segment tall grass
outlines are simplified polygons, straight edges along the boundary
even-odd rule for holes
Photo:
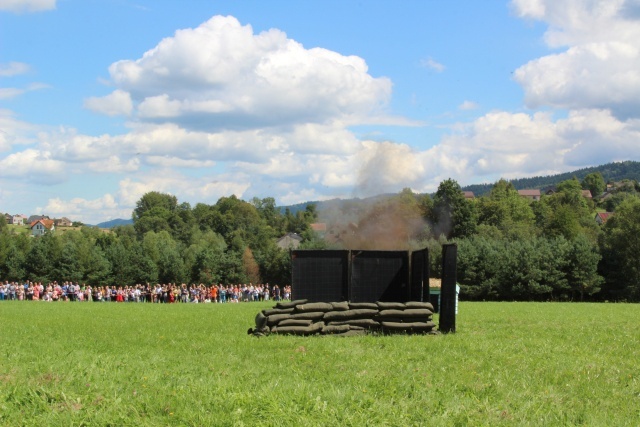
[[[304,426],[501,425],[640,425],[640,349],[640,306],[623,304],[488,303],[460,303],[456,334],[433,336],[304,337],[272,336],[258,339],[245,334],[257,312],[271,303],[174,305],[11,302],[0,302],[0,425],[227,425]]]

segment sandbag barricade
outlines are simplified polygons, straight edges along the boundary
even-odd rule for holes
[[[369,333],[396,334],[437,334],[436,326],[432,320],[434,309],[433,305],[428,302],[410,301],[405,303],[391,302],[361,303],[337,302],[310,302],[306,300],[298,300],[289,302],[279,302],[273,308],[263,310],[255,316],[255,328],[248,329],[248,334],[256,336],[263,336],[271,334],[299,335],[303,336],[314,335],[333,335],[346,336],[363,335]]]

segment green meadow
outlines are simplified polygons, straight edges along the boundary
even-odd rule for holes
[[[246,334],[258,310],[274,306],[270,303],[156,305],[152,304],[0,302],[0,425],[15,426],[122,426],[126,425],[243,426],[417,426],[540,425],[640,426],[640,305],[624,304],[532,303],[460,303],[456,334],[429,336],[299,337],[285,336],[253,337]]]

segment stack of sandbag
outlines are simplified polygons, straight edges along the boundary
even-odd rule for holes
[[[248,333],[257,336],[272,334],[313,335],[317,334],[349,336],[366,334],[368,332],[416,334],[436,333],[434,324],[432,320],[433,312],[433,307],[431,303],[414,301],[404,303],[392,302],[360,303],[338,302],[310,302],[306,300],[298,300],[289,302],[279,302],[271,309],[264,310],[257,314],[255,321],[255,328],[249,329]]]

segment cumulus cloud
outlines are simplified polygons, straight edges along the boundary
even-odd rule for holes
[[[133,209],[137,201],[146,193],[150,191],[157,191],[180,195],[180,201],[214,203],[221,197],[233,194],[241,198],[250,186],[249,177],[245,176],[230,176],[220,175],[195,178],[186,176],[173,170],[159,169],[135,178],[126,178],[119,182],[118,199],[120,204]]]
[[[0,152],[8,151],[15,145],[19,145],[32,143],[33,141],[31,137],[35,129],[34,125],[18,120],[12,111],[4,109],[0,109]]]
[[[92,97],[85,100],[84,107],[89,109],[109,116],[124,115],[130,115],[133,109],[133,103],[129,93],[121,90],[117,90],[104,97]]]
[[[4,10],[16,13],[20,13],[37,12],[43,11],[52,10],[56,8],[56,0],[0,0],[0,10]]]
[[[458,106],[458,109],[461,110],[465,111],[468,110],[474,110],[478,108],[478,104],[472,101],[466,100],[463,103]]]
[[[354,56],[346,56],[321,48],[306,49],[300,43],[288,38],[281,30],[273,29],[255,35],[250,25],[241,25],[235,17],[215,16],[196,28],[179,30],[171,37],[167,37],[137,60],[122,60],[110,65],[111,82],[121,91],[130,95],[136,117],[141,121],[173,122],[187,129],[212,131],[253,129],[275,126],[315,123],[321,124],[338,119],[348,119],[357,123],[373,115],[380,116],[391,95],[391,83],[389,79],[371,77],[364,59]]]
[[[14,88],[0,88],[0,99],[8,99],[16,97],[23,94],[27,92],[41,89],[50,87],[48,85],[40,83],[30,83],[26,89]]]
[[[515,79],[524,88],[526,105],[533,108],[544,106],[567,109],[609,109],[619,118],[638,117],[640,109],[640,15],[634,12],[635,0],[613,0],[605,2],[568,0],[561,2],[549,0],[514,0],[512,4],[517,16],[544,21],[550,25],[545,35],[546,43],[552,48],[567,47],[565,51],[533,60],[516,70]]]
[[[12,61],[4,64],[0,64],[0,77],[10,77],[18,75],[27,73],[30,69],[29,65],[25,63]],[[1,9],[1,2],[0,7]]]
[[[99,217],[102,219],[106,211],[108,217],[110,213],[117,212],[119,206],[114,197],[110,194],[106,194],[99,198],[91,200],[81,198],[73,198],[69,200],[64,200],[58,197],[48,199],[46,206],[43,208],[38,207],[37,211],[46,212],[51,215],[58,216],[66,216],[78,221],[85,222],[91,219]],[[125,217],[129,217],[131,212],[128,208]],[[111,217],[118,218],[122,216]]]
[[[451,177],[462,183],[493,182],[501,177],[509,179],[560,173],[588,166],[640,157],[640,146],[636,142],[640,136],[640,120],[619,120],[608,110],[586,109],[571,111],[566,118],[555,119],[551,113],[513,113],[501,111],[489,113],[464,126],[459,132],[446,136],[438,145],[417,154],[423,164],[424,170],[422,189],[431,191],[444,179]]]
[[[20,95],[24,93],[24,89],[12,88],[0,88],[0,99],[8,99],[13,98]]]
[[[0,160],[0,178],[18,178],[25,179],[31,182],[46,185],[51,185],[59,183],[65,180],[64,167],[64,163],[56,160],[52,158],[51,153],[34,149],[26,149],[26,150],[11,154],[1,159]]]
[[[444,71],[446,67],[442,64],[434,60],[434,59],[430,57],[421,61],[421,66],[428,69],[435,71],[439,73]]]

